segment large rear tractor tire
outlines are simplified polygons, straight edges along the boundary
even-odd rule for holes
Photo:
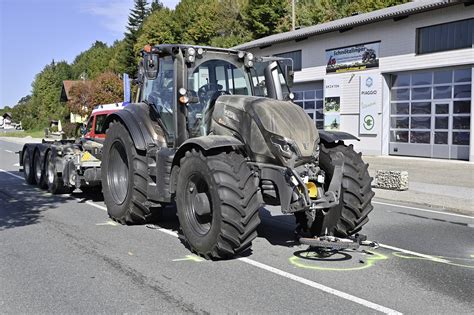
[[[146,223],[151,216],[151,212],[149,208],[146,204],[147,200],[147,186],[148,168],[145,153],[137,151],[126,127],[118,121],[114,121],[110,125],[106,133],[106,138],[103,149],[102,170],[102,183],[104,200],[107,207],[109,216],[116,221],[122,224],[141,224]]]
[[[368,215],[373,209],[371,202],[374,195],[371,186],[372,179],[369,174],[368,169],[368,164],[364,163],[361,157],[361,153],[356,153],[352,145],[347,146],[341,143],[326,145],[321,143],[320,158],[320,168],[326,172],[326,190],[332,178],[334,170],[334,165],[332,162],[336,153],[341,152],[344,157],[344,166],[340,201],[338,205],[330,209],[327,213],[321,212],[317,212],[314,222],[309,213],[301,213],[297,215],[297,221],[304,229],[310,226],[309,232],[314,236],[331,235],[338,237],[347,237],[360,231],[363,226],[368,222]]]
[[[47,187],[46,176],[45,167],[45,163],[44,159],[41,159],[41,155],[39,150],[36,150],[34,154],[34,164],[33,162],[34,167],[34,171],[35,181],[38,187],[42,189],[46,189]]]
[[[186,241],[192,251],[208,259],[215,259],[230,258],[250,248],[252,240],[257,237],[257,228],[260,222],[259,210],[262,205],[262,200],[258,184],[259,180],[255,173],[250,169],[243,156],[233,151],[206,155],[199,151],[193,149],[185,154],[180,163],[180,169],[178,177],[176,199],[179,222]]]
[[[55,161],[57,157],[56,151],[53,149],[48,151],[46,156],[45,163],[46,180],[48,191],[53,194],[62,194],[71,193],[73,189],[70,187],[65,186],[63,179],[58,173],[58,170],[56,169],[56,165]]]
[[[22,159],[23,158],[22,162],[24,171],[24,177],[27,184],[32,185],[36,184],[35,176],[34,172],[33,163],[33,159],[31,155],[32,155],[29,149],[25,149],[23,155]]]

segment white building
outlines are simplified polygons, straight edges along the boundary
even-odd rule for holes
[[[246,43],[235,48],[254,52],[258,56],[276,55],[293,58],[295,71],[295,83],[293,89],[297,102],[312,117],[319,128],[346,131],[359,137],[361,141],[354,143],[357,149],[368,155],[400,155],[467,160],[474,161],[474,119],[470,119],[474,108],[472,97],[474,81],[474,51],[473,47],[474,29],[474,1],[432,0],[413,2],[271,36]]]

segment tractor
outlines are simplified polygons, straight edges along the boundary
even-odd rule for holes
[[[140,87],[135,103],[107,116],[104,126],[106,136],[102,152],[102,183],[104,199],[110,217],[121,224],[142,224],[148,222],[156,210],[168,211],[166,205],[175,204],[183,239],[191,251],[208,259],[232,258],[250,248],[260,222],[259,209],[266,205],[280,205],[282,213],[295,215],[299,233],[314,236],[324,235],[346,237],[357,233],[368,220],[373,193],[367,167],[353,147],[344,144],[344,140],[358,139],[347,133],[318,131],[313,121],[299,106],[292,102],[293,95],[289,88],[293,79],[292,65],[278,57],[256,57],[250,52],[201,46],[168,44],[144,47],[137,81]]]

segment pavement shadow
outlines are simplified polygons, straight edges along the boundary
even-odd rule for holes
[[[43,194],[39,189],[34,186],[27,186],[22,179],[16,178],[4,172],[0,172],[0,231],[8,229],[30,225],[38,223],[43,216],[43,212],[49,209],[57,207],[61,203],[66,202],[65,198],[51,196]],[[16,175],[23,176],[21,172],[9,172]]]
[[[296,224],[294,216],[288,215],[272,215],[270,211],[265,208],[261,208],[259,214],[261,219],[261,223],[258,228],[258,237],[265,238],[270,244],[274,245],[287,247],[291,247],[299,245],[298,241],[295,234]]]

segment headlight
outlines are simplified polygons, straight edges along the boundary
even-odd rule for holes
[[[282,156],[288,159],[289,159],[294,155],[292,154],[297,154],[294,149],[293,143],[294,141],[290,139],[287,139],[283,137],[275,136],[271,136],[271,141],[274,146]]]
[[[313,154],[312,154],[314,159],[317,160],[319,160],[320,148],[318,141],[315,141],[313,150]]]

